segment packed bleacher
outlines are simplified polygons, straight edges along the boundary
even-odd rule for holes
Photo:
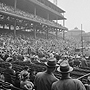
[[[0,28],[0,90],[9,90],[7,89],[14,90],[37,90],[35,87],[35,79],[38,72],[42,72],[47,70],[48,65],[45,64],[51,59],[55,59],[56,61],[56,68],[54,72],[53,73],[57,79],[61,79],[62,75],[57,69],[64,61],[67,61],[74,70],[71,73],[71,77],[74,79],[82,80],[81,81],[85,86],[87,90],[88,90],[87,87],[89,87],[90,79],[90,56],[82,56],[82,54],[80,53],[76,53],[75,51],[75,43],[69,40],[64,40],[61,38],[58,39],[54,38],[50,38],[46,39],[42,37],[45,35],[38,33],[37,34],[37,38],[32,37],[34,36],[32,32],[28,33],[29,32],[17,30],[16,33],[16,37],[13,36],[15,36],[13,32],[15,30],[8,30],[10,29],[3,30],[5,29],[3,25],[3,29]],[[3,12],[7,13],[10,15],[16,15],[16,17],[20,17],[20,16],[27,20],[29,20],[57,27],[62,27],[62,25],[57,23],[53,21],[47,20],[39,16],[20,10],[20,9],[9,6],[3,3],[0,3],[0,11]],[[45,3],[46,6],[50,5],[47,3]],[[2,14],[0,18],[1,19],[3,19]],[[59,12],[59,10],[57,7],[57,11]],[[50,7],[54,8],[52,6],[52,5]],[[52,36],[50,37],[54,37],[56,36]],[[76,46],[78,46],[78,44],[76,43],[77,44]],[[40,1],[42,0],[38,0]],[[50,75],[50,72],[49,73]]]
[[[45,25],[46,24],[50,25],[48,24],[56,26],[61,26],[61,24],[59,24],[53,21],[47,20],[36,15],[36,16],[30,13],[26,12],[23,11],[16,8],[16,9],[11,6],[7,6],[6,4],[2,3],[0,3],[0,10],[3,11],[7,12],[21,16],[22,16],[29,19],[40,22],[41,23],[42,21]]]
[[[72,75],[73,78],[77,78],[88,73],[90,73],[89,70],[82,70],[83,67],[84,69],[89,69],[88,67],[90,66],[88,62],[88,65],[84,63],[83,65],[82,61],[76,60],[75,56],[76,56],[74,52],[73,51],[75,47],[73,42],[68,41],[66,40],[60,39],[58,40],[54,38],[55,39],[48,39],[48,40],[41,38],[34,39],[33,37],[27,36],[27,32],[25,36],[25,32],[24,31],[21,35],[21,32],[18,34],[16,38],[14,38],[14,36],[11,32],[9,33],[5,31],[2,31],[0,35],[0,76],[1,80],[0,85],[1,86],[0,88],[5,89],[10,88],[14,90],[19,88],[20,90],[20,85],[16,85],[16,83],[20,84],[19,78],[17,76],[17,72],[19,72],[18,74],[23,70],[26,65],[29,66],[29,70],[30,76],[29,78],[32,83],[34,82],[34,79],[37,72],[44,71],[46,70],[45,62],[47,62],[48,58],[53,57],[55,57],[57,60],[57,62],[59,65],[61,61],[62,63],[62,60],[69,60],[70,65],[74,67],[76,67],[75,68],[71,75]],[[18,9],[13,9],[15,8],[6,5],[2,3],[0,3],[0,10],[3,11],[18,15],[32,19],[36,21],[43,22],[49,24],[56,25],[60,25],[53,21],[45,20],[45,19],[38,16],[34,16],[33,14],[27,13]],[[5,81],[6,74],[4,74],[5,70],[6,70],[9,63],[12,63],[12,68],[15,70],[16,74],[9,77],[8,77],[10,81],[11,78],[11,82]],[[61,76],[59,72],[55,71],[55,73],[54,73],[57,78],[60,78]],[[87,83],[87,81],[82,81],[85,83]],[[75,69],[77,68],[81,68],[81,69]],[[78,71],[78,75],[77,73]],[[16,81],[17,79],[17,83]]]
[[[28,66],[29,68],[30,77],[29,78],[33,84],[36,73],[42,71],[46,70],[45,61],[46,63],[48,59],[52,57],[55,57],[57,60],[57,64],[59,64],[64,60],[68,60],[69,64],[73,67],[74,67],[74,71],[71,74],[73,78],[77,78],[84,75],[88,73],[90,73],[89,64],[89,58],[87,61],[85,58],[81,58],[81,56],[79,55],[75,55],[75,53],[71,52],[74,47],[72,43],[68,41],[61,40],[51,39],[43,39],[39,38],[35,39],[29,36],[29,37],[23,34],[19,35],[18,34],[16,38],[13,37],[15,36],[11,33],[8,34],[4,32],[0,34],[0,63],[1,83],[0,83],[2,87],[0,88],[16,88],[13,86],[15,86],[20,89],[20,86],[15,85],[15,83],[16,73],[13,77],[13,75],[11,75],[11,80],[14,80],[8,83],[4,83],[5,77],[3,77],[3,75],[8,66],[9,63],[12,63],[12,69],[16,71],[15,72],[19,73],[23,70],[25,66]],[[57,78],[59,78],[61,77],[59,72],[55,71],[54,75],[55,74]],[[83,83],[87,84],[87,80],[86,78],[83,82]],[[7,84],[9,85],[6,85]]]

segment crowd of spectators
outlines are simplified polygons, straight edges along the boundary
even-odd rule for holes
[[[60,39],[61,40],[53,39],[44,39],[39,38],[35,39],[31,37],[25,36],[24,34],[20,35],[17,35],[17,37],[14,37],[14,35],[10,33],[9,34],[6,33],[0,34],[0,61],[3,62],[8,62],[7,68],[5,69],[4,74],[0,73],[0,81],[3,81],[8,82],[14,85],[19,88],[21,88],[24,90],[31,90],[34,88],[37,90],[51,90],[51,85],[52,87],[52,90],[59,90],[55,88],[58,86],[55,84],[52,85],[53,82],[58,81],[57,83],[59,82],[57,78],[53,75],[53,71],[55,70],[56,64],[57,63],[58,65],[56,66],[60,66],[63,61],[68,61],[71,66],[79,68],[80,66],[85,67],[87,66],[87,62],[85,58],[80,55],[77,55],[73,52],[75,48],[74,44],[72,42]],[[30,76],[29,69],[26,65],[25,68],[20,72],[18,72],[12,69],[12,65],[11,63],[15,61],[21,61],[25,62],[27,61],[31,63],[43,63],[47,66],[47,70],[44,72],[38,73],[35,78],[35,83],[31,83],[33,82],[29,79]],[[29,13],[27,13],[23,11],[16,9],[16,10],[12,7],[6,5],[2,3],[0,3],[0,10],[1,10],[15,14],[16,14],[29,18],[41,21],[47,23],[54,24],[58,25],[56,23],[49,21],[37,16],[35,16]],[[83,85],[80,81],[75,81],[76,84],[81,88],[80,90],[85,90],[84,86]],[[68,75],[70,74],[61,74],[63,79],[63,75],[66,76],[65,80],[69,77],[68,79],[72,80],[71,79]],[[51,66],[51,64],[52,60],[56,60],[53,66]],[[9,76],[15,76],[15,82],[12,81],[12,77]],[[69,71],[71,72],[72,70],[70,71],[70,65],[67,71],[69,73]],[[83,89],[82,88],[81,86],[83,86]],[[34,72],[35,74],[37,73],[35,72]],[[43,86],[44,84],[45,88]],[[49,81],[49,85],[48,83]],[[59,70],[60,72],[60,69]],[[63,70],[62,71],[63,73]],[[47,77],[48,76],[50,77]]]
[[[22,71],[18,73],[18,72],[12,70],[12,66],[11,62],[18,61],[22,61],[24,62],[29,61],[31,63],[44,63],[44,64],[51,58],[56,58],[57,62],[59,63],[57,63],[59,66],[61,62],[62,64],[62,62],[67,60],[72,66],[72,67],[76,67],[79,68],[81,64],[84,67],[88,66],[86,64],[86,60],[84,59],[80,59],[80,55],[78,55],[76,56],[75,53],[71,53],[72,49],[74,49],[73,44],[71,42],[62,40],[63,39],[59,40],[53,39],[54,40],[50,39],[41,39],[39,38],[35,39],[31,37],[25,36],[24,34],[18,35],[17,35],[16,39],[12,33],[6,34],[8,33],[2,33],[4,34],[0,34],[0,61],[7,62],[11,63],[8,66],[7,64],[7,68],[5,72],[10,72],[11,76],[13,75],[18,77],[16,78],[15,76],[15,82],[13,83],[12,81],[8,80],[9,79],[10,79],[6,73],[4,76],[6,75],[5,79],[7,83],[8,82],[14,84],[16,87],[23,88],[23,89],[26,88],[28,89],[25,90],[29,90],[29,89],[27,88],[32,88],[30,90],[31,90],[34,86],[34,84],[33,84],[31,79],[29,82],[29,76],[30,74],[28,72],[28,67],[25,67]],[[3,79],[4,79],[3,75],[1,73],[0,77]],[[29,83],[30,87],[25,85],[28,83]],[[75,64],[76,62],[76,65],[72,64],[73,60]],[[83,61],[83,63],[82,63],[78,61]],[[79,58],[77,59],[75,59],[75,57]],[[78,64],[77,62],[79,62],[79,66]],[[15,84],[16,81],[17,84]],[[34,77],[35,79],[35,76]]]
[[[30,61],[31,63],[31,59],[34,63],[34,61],[39,62],[44,62],[46,61],[48,57],[53,57],[54,55],[57,59],[58,61],[61,58],[65,57],[69,58],[69,60],[71,59],[78,58],[78,56],[78,55],[74,53],[76,52],[73,52],[75,48],[73,43],[71,43],[71,42],[60,39],[60,40],[55,39],[51,40],[53,39],[50,39],[46,40],[48,39],[39,38],[35,39],[29,36],[30,37],[23,35],[25,34],[17,35],[17,36],[15,39],[13,34],[8,34],[7,36],[7,33],[3,33],[5,34],[1,34],[0,37],[0,60],[3,61],[8,61],[6,62],[15,61]],[[80,58],[82,56],[80,55],[79,55]]]
[[[50,26],[54,25],[52,26],[58,26],[59,27],[60,26],[61,28],[61,25],[53,21],[47,20],[36,15],[30,14],[32,13],[25,12],[19,9],[15,9],[11,6],[7,6],[6,4],[2,3],[0,3],[0,10],[14,14],[22,16],[26,18],[31,19],[37,21],[41,23],[41,22],[45,24],[52,25]]]

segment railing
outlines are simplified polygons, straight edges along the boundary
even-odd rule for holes
[[[76,79],[80,79],[79,80],[83,78],[88,77],[90,74],[90,73],[87,74],[82,76]]]
[[[13,63],[13,69],[16,71],[20,71],[24,69],[22,68],[26,65],[29,66],[30,70],[34,70],[38,72],[39,71],[44,71],[45,70],[45,66],[43,64],[43,67],[40,63],[40,65],[34,65],[36,64],[30,65],[29,63],[25,63],[21,62],[19,63]],[[85,84],[89,83],[86,81],[88,81],[87,78],[90,74],[90,73],[84,75],[82,74],[84,76],[82,76],[76,79],[80,80]],[[0,72],[1,72],[5,71],[2,69],[5,69],[6,63],[2,62],[0,65],[1,65],[0,68]],[[54,73],[57,78],[60,78],[60,73],[58,72],[56,72]],[[72,78],[74,74],[75,76],[80,73],[75,72],[77,73],[73,72],[72,74]],[[78,76],[80,76],[79,74]]]
[[[82,76],[76,79],[80,80],[84,85],[89,85],[88,84],[88,80],[87,77],[90,76],[90,73],[87,74]],[[85,86],[85,87],[86,87],[87,86]]]
[[[16,90],[23,90],[20,88],[18,88],[11,84],[7,82],[0,81],[0,90],[2,89],[6,90],[9,89],[13,90],[11,89]]]

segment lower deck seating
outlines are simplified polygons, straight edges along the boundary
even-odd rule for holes
[[[0,90],[2,89],[5,90],[9,89],[14,90],[23,90],[19,88],[18,88],[11,84],[7,82],[4,82],[0,81]]]

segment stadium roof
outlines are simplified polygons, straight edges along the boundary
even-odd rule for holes
[[[26,12],[28,12],[34,14],[35,8],[36,10],[36,15],[37,15],[46,19],[49,17],[49,20],[62,20],[67,18],[63,18],[65,17],[60,13],[64,13],[65,11],[61,9],[49,1],[47,0],[17,0],[17,8],[22,10]],[[14,8],[14,4],[15,0],[0,0],[0,2],[4,3],[10,6],[13,6]]]
[[[60,8],[48,0],[37,0],[49,7],[60,13],[65,13],[65,11]]]

